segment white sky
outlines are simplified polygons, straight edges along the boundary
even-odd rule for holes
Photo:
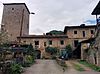
[[[100,0],[0,0],[0,20],[1,22],[3,7],[2,3],[26,3],[26,4],[28,7],[30,11],[30,12],[34,12],[36,14],[34,15],[30,15],[30,34],[42,34],[52,30],[61,30],[63,31],[65,26],[72,25],[79,25],[84,23],[87,24],[95,24],[92,22],[92,23],[89,21],[94,21],[95,20],[95,16],[91,15],[91,13],[99,1]],[[87,21],[89,22],[86,22]]]

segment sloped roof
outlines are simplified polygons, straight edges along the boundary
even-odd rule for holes
[[[96,39],[94,38],[90,38],[87,40],[82,41],[79,43],[90,43]]]
[[[100,15],[100,0],[97,5],[94,9],[92,13],[92,15]]]
[[[64,38],[68,38],[68,36],[64,35],[25,35],[27,36],[22,36],[21,38]],[[20,37],[16,37],[19,39]]]
[[[79,29],[90,28],[96,28],[96,25],[82,25],[78,26],[65,26],[64,31],[65,34],[67,30],[70,29],[77,29],[81,28]]]

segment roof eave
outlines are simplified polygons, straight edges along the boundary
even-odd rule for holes
[[[14,4],[18,5],[22,4],[25,5],[26,8],[29,14],[30,14],[30,12],[26,4],[24,3],[3,3],[3,5],[16,5]]]
[[[91,14],[94,15],[100,15],[100,0],[98,3]]]

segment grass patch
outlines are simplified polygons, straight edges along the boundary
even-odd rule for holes
[[[85,71],[84,67],[83,69],[79,64],[72,63],[75,69],[79,71]]]
[[[100,67],[93,64],[86,62],[88,61],[80,60],[79,63],[91,68],[92,69],[95,71],[96,71],[100,72]]]

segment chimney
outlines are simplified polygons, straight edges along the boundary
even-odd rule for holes
[[[45,35],[45,33],[42,34]]]
[[[82,27],[83,27],[86,25],[84,24],[79,25]]]

